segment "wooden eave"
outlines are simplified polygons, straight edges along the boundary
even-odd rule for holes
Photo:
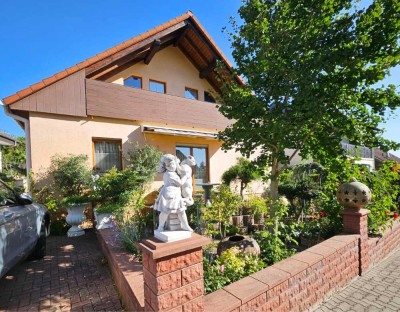
[[[205,78],[218,92],[220,85],[213,70],[218,59],[225,64],[228,71],[232,73],[232,66],[219,49],[215,43],[192,13],[188,12],[170,21],[152,29],[138,36],[132,38],[116,46],[62,71],[12,95],[3,99],[4,103],[9,105],[17,102],[79,71],[84,70],[86,78],[100,80],[105,80],[119,72],[136,63],[142,61],[149,64],[154,54],[172,44],[178,47],[199,71],[199,78]],[[240,77],[236,76],[235,79],[240,86],[244,84]]]

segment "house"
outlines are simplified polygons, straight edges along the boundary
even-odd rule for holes
[[[0,172],[2,172],[3,171],[2,164],[3,163],[2,158],[2,146],[16,146],[18,143],[17,138],[12,135],[0,130]]]
[[[214,71],[217,62],[222,62],[229,72],[232,66],[190,10],[178,17],[126,41],[3,99],[6,112],[17,120],[25,129],[29,154],[27,167],[36,173],[48,167],[52,156],[56,154],[83,154],[88,155],[94,170],[101,172],[113,167],[123,168],[123,155],[133,142],[152,145],[162,152],[180,155],[193,155],[198,163],[194,171],[194,184],[202,182],[219,182],[222,173],[235,163],[239,154],[232,151],[225,152],[221,150],[221,144],[214,135],[231,123],[217,111],[216,99],[221,86]],[[160,175],[153,187],[158,188],[162,183]],[[238,84],[244,83],[239,77],[235,77]]]
[[[343,138],[341,143],[343,151],[349,157],[353,159],[354,163],[368,167],[370,171],[375,170],[376,166],[376,157],[374,161],[375,149],[373,149],[362,146],[358,146],[351,144],[349,140]],[[307,159],[302,159],[298,152],[290,161],[290,166],[294,166],[303,163],[309,163],[313,162],[313,158]],[[285,153],[287,157],[291,157],[295,150],[293,149],[286,149]]]
[[[374,148],[374,152],[375,168],[379,169],[384,161],[389,160],[391,160],[400,163],[400,157],[398,157],[388,152],[385,152],[378,148]]]

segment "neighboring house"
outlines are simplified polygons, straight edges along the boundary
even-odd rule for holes
[[[349,157],[355,157],[358,159],[354,161],[357,165],[358,164],[364,165],[368,167],[370,171],[372,171],[376,169],[375,165],[374,156],[374,149],[369,148],[362,146],[357,146],[350,143],[348,139],[343,139],[342,142],[342,147]]]
[[[378,169],[381,167],[382,163],[386,160],[392,160],[397,162],[400,163],[400,158],[388,152],[385,152],[381,150],[378,148],[374,148],[374,152],[375,168]]]
[[[358,158],[353,163],[364,165],[368,167],[370,171],[375,170],[376,166],[376,162],[374,159],[374,150],[363,146],[360,147],[352,144],[346,139],[342,139],[342,147],[345,153],[351,158]],[[311,158],[306,160],[302,159],[297,152],[290,162],[290,166],[297,165],[301,163],[309,163],[313,161]],[[285,153],[288,157],[292,156],[294,149],[286,149]]]
[[[215,101],[221,86],[214,71],[217,62],[221,61],[229,72],[232,68],[228,61],[193,14],[189,12],[107,50],[3,99],[7,113],[24,125],[27,139],[28,165],[35,174],[48,167],[52,156],[56,154],[84,154],[89,156],[94,170],[101,172],[113,167],[123,168],[123,154],[130,146],[129,141],[152,145],[162,152],[180,155],[193,155],[197,162],[194,174],[194,182],[219,182],[222,173],[235,163],[239,154],[232,151],[225,152],[221,150],[221,144],[214,135],[231,123],[218,112]],[[162,183],[160,175],[153,187],[158,188]],[[239,84],[243,83],[239,77],[235,77]]]
[[[3,171],[2,164],[3,163],[2,158],[2,146],[16,146],[18,143],[17,138],[12,135],[0,130],[0,172],[2,172]]]

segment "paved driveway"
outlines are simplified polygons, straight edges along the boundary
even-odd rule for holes
[[[15,267],[4,277],[0,281],[0,311],[123,311],[108,268],[100,250],[96,236],[92,229],[83,236],[74,238],[69,238],[65,236],[49,236],[47,242],[47,254],[42,260],[26,261]]]

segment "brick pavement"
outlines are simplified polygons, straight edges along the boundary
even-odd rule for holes
[[[340,312],[349,311],[362,312],[400,311],[400,249],[397,249],[386,258],[363,276],[359,277],[348,286],[340,292],[336,293],[321,305],[314,310],[314,312],[319,312],[336,311]]]
[[[118,295],[114,287],[111,274],[103,257],[95,233],[90,229],[83,237],[69,238],[65,236],[49,236],[47,242],[47,254],[42,260],[25,261],[12,269],[0,281],[0,311],[123,311]]]

